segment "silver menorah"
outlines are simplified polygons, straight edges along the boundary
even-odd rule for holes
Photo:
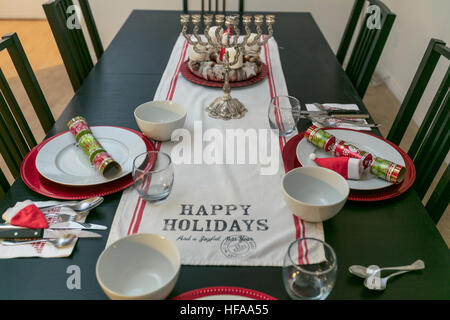
[[[254,24],[256,28],[256,36],[251,38],[251,27],[253,17],[249,15],[243,15],[242,20],[245,30],[246,35],[240,38],[239,23],[239,15],[226,16],[221,14],[215,15],[215,23],[217,27],[214,31],[214,38],[209,33],[213,23],[213,14],[207,14],[203,15],[204,30],[205,41],[199,33],[202,15],[198,14],[192,15],[193,33],[193,38],[187,34],[187,31],[190,20],[190,14],[182,14],[180,18],[182,26],[182,33],[195,52],[202,54],[207,54],[208,48],[216,52],[217,56],[221,56],[221,59],[217,59],[217,63],[222,64],[224,68],[224,75],[223,96],[214,100],[206,109],[210,117],[226,120],[242,118],[247,111],[243,104],[237,99],[230,96],[231,89],[229,79],[230,67],[236,64],[245,54],[245,48],[257,47],[259,52],[261,47],[265,45],[273,35],[273,26],[275,19],[275,15],[266,15],[265,20],[267,27],[268,35],[261,40],[264,20],[264,15],[254,15]],[[226,29],[226,36],[224,41],[221,33],[224,22]],[[230,60],[229,48],[234,49],[234,55]],[[223,54],[219,55],[222,49]]]

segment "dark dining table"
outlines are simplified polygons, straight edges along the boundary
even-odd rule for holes
[[[333,247],[337,255],[338,271],[336,283],[328,299],[450,299],[450,254],[449,249],[429,216],[416,192],[412,188],[403,194],[392,199],[374,202],[362,202],[348,201],[340,213],[334,218],[324,222],[325,241]],[[90,125],[109,125],[125,127],[138,130],[133,114],[135,107],[153,98],[175,42],[180,33],[179,11],[160,11],[134,10],[46,137],[68,130],[66,124],[73,116],[82,115],[88,119]],[[305,103],[319,102],[354,103],[363,111],[367,110],[340,64],[310,12],[276,13],[274,36],[279,46],[282,65],[289,93]],[[0,299],[56,299],[60,300],[81,299],[107,299],[96,279],[95,268],[97,259],[105,247],[109,230],[99,231],[104,237],[98,239],[82,239],[78,241],[72,254],[65,258],[21,258],[0,260]],[[261,291],[279,299],[289,299],[283,285],[280,267],[216,266],[200,266],[182,265],[179,278],[169,298],[194,289],[215,286],[235,286]],[[411,263],[421,258],[427,267],[423,270],[412,272],[390,280],[386,291],[371,291],[365,288],[362,280],[349,273],[348,268],[352,264],[390,266],[403,265]],[[122,192],[105,196],[105,202],[89,214],[87,222],[111,226]],[[7,194],[0,202],[0,213],[23,199],[49,200],[31,190],[18,177]],[[81,273],[81,288],[68,289],[67,283],[72,265],[78,266]],[[305,130],[310,123],[301,120],[299,130]],[[372,132],[380,135],[378,129]]]

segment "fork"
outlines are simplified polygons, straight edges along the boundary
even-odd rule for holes
[[[58,218],[59,222],[68,222],[73,221],[78,222],[82,222],[84,216],[77,214],[75,215],[62,213],[60,214],[56,214],[56,215]]]

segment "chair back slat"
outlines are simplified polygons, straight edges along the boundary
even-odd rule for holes
[[[388,134],[387,139],[395,144],[399,144],[403,137],[415,111],[425,90],[438,62],[440,55],[435,49],[437,45],[445,43],[437,39],[431,39],[410,86],[403,101],[395,119]]]
[[[425,136],[435,120],[435,116],[438,112],[446,96],[448,96],[448,92],[450,85],[450,67],[449,67],[440,86],[439,87],[431,104],[417,133],[415,138],[412,143],[408,151],[408,155],[413,159],[416,158],[417,154],[419,150],[423,145],[425,141]]]
[[[0,153],[14,178],[18,176],[20,172],[20,165],[22,158],[18,149],[8,131],[5,123],[2,117],[0,117]]]
[[[211,13],[213,12],[212,1],[210,0],[200,0],[201,4],[201,12],[206,12]],[[227,11],[226,0],[215,0],[215,12],[223,12]],[[182,4],[184,13],[186,13],[189,11],[188,6],[188,0],[182,0]],[[242,13],[244,12],[244,0],[239,0],[239,12]],[[221,2],[221,7],[219,3],[219,2]]]
[[[437,111],[430,108],[428,113],[432,113],[434,110],[434,120],[430,128],[424,128],[428,129],[425,138],[414,159],[413,160],[415,164],[418,178],[416,181],[414,186],[420,197],[423,198],[431,184],[447,154],[450,148],[450,94],[447,93],[446,99]],[[424,127],[422,123],[421,129]]]
[[[2,116],[6,119],[10,118],[10,126],[9,124],[10,131],[18,131],[15,125],[16,123],[20,129],[20,137],[24,136],[22,140],[18,141],[19,148],[21,148],[21,152],[26,154],[29,150],[37,144],[32,132],[26,120],[23,115],[19,106],[8,83],[7,82],[3,73],[0,68],[0,91],[3,95],[6,101],[4,103],[5,105],[7,104],[14,118],[14,122],[10,114],[8,118],[7,106],[3,107],[5,111]]]
[[[438,173],[450,149],[450,66],[446,72],[440,84],[415,137],[409,149],[408,153],[415,165],[417,176],[413,187],[421,198],[425,197]],[[387,137],[392,142],[399,144],[404,135],[439,61],[442,56],[450,61],[450,50],[442,40],[436,39],[431,39],[417,70],[400,109]],[[449,166],[441,177],[438,183],[426,205],[428,211],[435,222],[439,220],[449,203]]]
[[[426,205],[426,208],[435,223],[438,223],[443,213],[446,209],[449,203],[448,199],[450,192],[450,165],[448,165],[432,194]]]
[[[6,178],[2,171],[0,169],[0,199],[4,198],[3,197],[9,189],[10,187],[9,183]]]
[[[2,37],[2,40],[9,42],[7,49],[19,77],[29,98],[32,105],[41,125],[45,132],[49,131],[55,122],[54,118],[38,82],[24,51],[16,32],[11,34],[8,34]]]
[[[88,0],[79,0],[79,4],[90,36],[91,42],[93,46],[97,59],[100,59],[104,51],[104,50],[94,19],[89,5]]]
[[[0,117],[1,117],[7,133],[14,139],[13,145],[16,146],[19,152],[19,159],[24,157],[30,150],[14,118],[12,113],[11,113],[8,105],[2,94],[0,94]]]
[[[44,10],[49,24],[55,39],[72,85],[76,92],[93,67],[93,62],[82,30],[81,30],[81,23],[75,11],[71,11],[73,4],[72,0],[52,0],[42,5]],[[68,19],[76,19],[74,24],[69,26]],[[80,27],[76,27],[77,23]],[[84,5],[87,6],[86,2]]]
[[[339,62],[343,64],[349,48],[350,44],[358,22],[365,2],[365,0],[355,0],[353,7],[341,40],[336,56]]]
[[[0,153],[12,176],[16,179],[20,174],[20,167],[23,160],[26,155],[36,144],[36,140],[3,73],[0,68]],[[47,133],[53,125],[55,121],[41,89],[24,51],[16,32],[2,37],[0,41],[0,51],[6,50],[9,54],[37,117],[45,133]],[[9,188],[9,184],[0,169],[0,194],[6,192]]]
[[[357,79],[359,75],[362,71],[363,64],[372,47],[373,41],[377,33],[372,29],[367,28],[363,28],[356,41],[354,49],[350,57],[346,71],[347,75],[352,79]],[[364,20],[364,26],[368,20],[369,16],[367,14]]]
[[[367,0],[368,4],[376,6],[378,11],[374,13],[369,11],[364,14],[361,27],[357,37],[345,71],[354,85],[359,95],[363,97],[368,87],[389,35],[396,17],[380,0]],[[355,2],[350,17],[343,35],[340,46],[336,55],[339,62],[343,64],[351,42],[354,33],[362,11],[365,1],[355,0]],[[373,21],[373,15],[379,13],[379,25],[369,26],[368,22]]]

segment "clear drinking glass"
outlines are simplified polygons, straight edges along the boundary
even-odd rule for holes
[[[297,123],[300,117],[300,104],[299,100],[294,97],[290,96],[276,96],[271,99],[269,106],[268,117],[271,129],[275,129],[278,130],[280,136],[287,136],[294,132],[296,128]]]
[[[174,179],[174,175],[171,158],[168,154],[158,151],[149,151],[139,155],[134,159],[132,175],[135,187],[142,198],[148,201],[155,201],[167,198],[171,191]]]
[[[287,292],[292,299],[299,300],[323,300],[327,298],[334,286],[337,270],[337,260],[334,252],[330,245],[320,240],[312,238],[300,238],[291,243],[285,256],[282,271],[283,282]],[[318,263],[309,260],[318,259],[321,257]]]

